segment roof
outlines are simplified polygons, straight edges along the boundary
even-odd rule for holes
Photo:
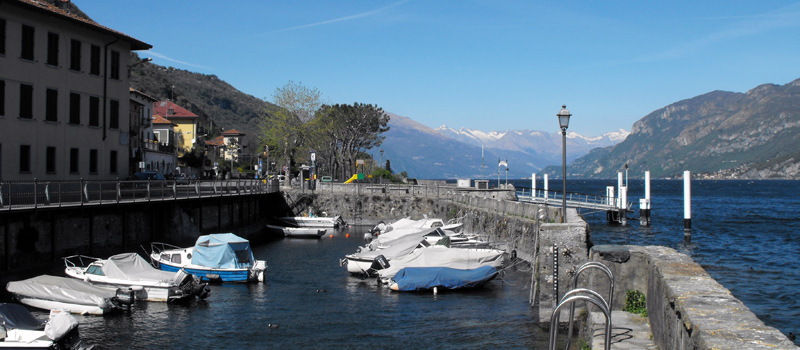
[[[129,88],[129,92],[132,94],[138,95],[142,97],[143,99],[148,100],[153,102],[158,100],[151,96],[133,88]]]
[[[94,30],[102,33],[112,35],[131,44],[131,50],[149,50],[153,46],[120,32],[101,25],[88,18],[81,17],[56,6],[42,1],[30,0],[12,0],[10,1],[2,1],[2,4],[10,4],[28,8],[35,11],[39,11],[68,21],[90,30]]]
[[[176,124],[161,116],[157,115],[153,115],[153,124],[163,124],[176,125]]]
[[[169,119],[174,118],[198,118],[197,115],[178,105],[170,101],[158,101],[153,104],[153,109],[154,113]]]
[[[223,136],[219,136],[215,138],[210,140],[206,140],[205,143],[206,145],[211,146],[225,146],[224,139],[224,137]]]
[[[232,129],[227,131],[222,132],[222,135],[227,136],[237,136],[242,135],[240,136],[247,135],[234,129]]]

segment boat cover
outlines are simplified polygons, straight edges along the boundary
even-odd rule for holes
[[[43,275],[25,280],[12,282],[7,283],[7,290],[12,293],[22,296],[33,298],[56,301],[73,304],[84,305],[95,305],[100,307],[104,307],[110,304],[106,301],[116,296],[114,290],[98,287],[77,279]]]
[[[350,257],[363,260],[372,260],[379,255],[382,255],[389,260],[401,257],[410,254],[424,239],[424,232],[421,233],[402,237],[392,242],[392,245],[382,249],[374,250],[362,249],[361,252],[350,255]]]
[[[498,272],[495,267],[486,265],[478,268],[467,270],[456,269],[445,267],[410,267],[404,268],[397,272],[393,279],[397,284],[397,291],[413,291],[429,289],[436,287],[441,287],[449,289],[470,288],[482,285],[496,277]]]
[[[407,267],[446,267],[465,270],[474,269],[486,265],[492,266],[496,268],[501,267],[504,261],[504,251],[493,249],[472,249],[450,248],[443,246],[432,246],[427,248],[417,250],[403,257],[390,261],[390,267],[378,271],[379,276],[384,280],[392,277],[400,270]]]
[[[6,303],[0,303],[0,322],[5,328],[10,329],[35,330],[44,330],[44,323],[35,318],[23,305]]]
[[[224,233],[220,234],[213,234],[201,236],[197,239],[196,243],[193,249],[192,264],[213,268],[248,268],[252,267],[255,260],[248,240],[237,236],[232,233]]]
[[[370,250],[376,250],[390,246],[395,244],[395,242],[403,242],[400,240],[409,237],[416,237],[410,239],[413,240],[417,237],[421,239],[425,236],[437,230],[437,228],[417,229],[419,228],[411,228],[405,229],[395,230],[389,233],[380,235],[369,243],[366,248]]]
[[[103,263],[102,270],[105,276],[109,278],[131,281],[173,282],[176,277],[176,273],[157,269],[152,266],[137,253],[122,253],[110,257]]]

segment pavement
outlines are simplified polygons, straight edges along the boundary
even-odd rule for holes
[[[639,315],[623,311],[617,310],[612,312],[611,349],[618,350],[639,349],[658,349],[652,338],[652,333],[647,318]],[[590,321],[592,332],[591,350],[605,349],[605,318],[602,312],[590,312]]]

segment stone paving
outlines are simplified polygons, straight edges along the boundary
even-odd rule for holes
[[[650,349],[658,349],[652,338],[652,334],[647,318],[627,312],[618,310],[612,312],[612,324],[611,349],[617,350]],[[602,312],[591,312],[589,321],[592,329],[592,336],[591,349],[604,349],[605,341],[605,318]]]

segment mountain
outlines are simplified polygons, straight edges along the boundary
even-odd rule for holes
[[[680,176],[685,169],[700,177],[710,178],[785,179],[800,179],[800,117],[800,79],[784,85],[766,84],[756,87],[745,93],[715,91],[675,103],[654,111],[635,123],[629,136],[619,144],[595,150],[572,162],[568,168],[568,176],[580,178],[615,178],[617,171],[623,171],[626,161],[634,174],[642,174],[646,170],[651,170],[651,176],[664,178]],[[560,167],[552,167],[544,170],[552,174],[560,174]]]
[[[396,172],[405,171],[412,177],[427,179],[480,178],[497,178],[499,171],[500,179],[529,177],[546,165],[561,163],[561,135],[557,133],[549,134],[541,131],[521,130],[514,130],[486,132],[462,128],[457,130],[444,126],[434,129],[425,126],[407,117],[389,113],[391,118],[389,124],[390,130],[383,135],[387,137],[380,147],[369,151],[378,161],[381,157],[380,149],[384,150],[383,160],[389,159],[392,170]],[[595,138],[589,138],[574,134],[568,134],[568,158],[573,159],[586,154],[592,147],[602,147],[616,143],[615,139],[628,134],[623,130]],[[508,161],[508,169],[498,166],[498,160]]]
[[[200,117],[200,123],[210,137],[219,135],[223,130],[235,129],[246,134],[244,144],[256,144],[260,121],[266,111],[277,109],[275,105],[240,91],[214,75],[209,75],[157,65],[149,62],[142,62],[136,54],[132,52],[131,63],[131,87],[149,95],[159,100],[170,100],[196,114]]]

